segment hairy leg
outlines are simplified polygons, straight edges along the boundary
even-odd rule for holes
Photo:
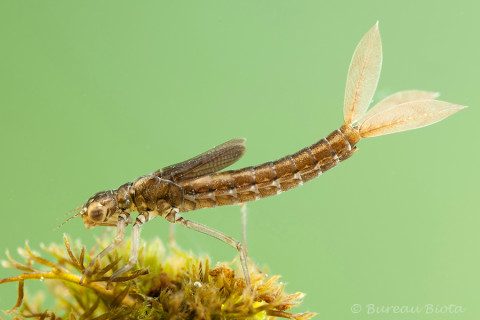
[[[138,260],[139,249],[140,241],[140,236],[141,226],[148,220],[145,217],[145,213],[139,213],[134,224],[133,224],[131,236],[130,253],[129,259],[127,264],[113,273],[109,280],[109,282],[113,281],[121,275],[127,272],[135,266]]]
[[[175,234],[175,225],[174,223],[170,223],[169,226],[169,244],[170,246],[175,248],[176,247]]]
[[[245,252],[248,257],[247,242],[247,207],[246,203],[242,203],[240,204],[241,208],[241,212],[242,226],[242,241]]]
[[[251,283],[247,263],[246,253],[243,246],[240,242],[233,238],[221,232],[209,227],[202,224],[185,219],[178,215],[176,218],[175,223],[178,223],[190,229],[206,234],[224,242],[237,250],[238,250],[243,271],[247,285],[247,286],[251,287]]]
[[[259,273],[263,273],[263,272],[253,260],[248,256],[247,243],[247,205],[246,203],[242,203],[240,204],[241,208],[241,212],[242,228],[242,241],[245,252],[247,256],[247,258]]]
[[[128,214],[124,213],[121,213],[118,218],[117,227],[117,232],[114,239],[114,242],[104,249],[98,255],[93,258],[88,266],[85,270],[80,280],[80,284],[82,284],[86,276],[90,274],[97,261],[98,261],[106,255],[114,250],[122,241],[124,237],[125,229],[128,222]]]

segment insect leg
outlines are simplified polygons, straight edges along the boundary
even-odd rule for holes
[[[242,203],[240,204],[241,208],[242,228],[242,243],[246,254],[248,257],[247,242],[247,207],[246,203]]]
[[[121,275],[127,272],[134,267],[138,260],[139,247],[140,241],[140,235],[141,227],[147,220],[144,215],[149,213],[139,213],[134,224],[133,224],[131,236],[130,253],[129,259],[127,264],[113,273],[108,282],[110,282],[117,278]]]
[[[115,241],[103,250],[96,256],[92,260],[88,266],[84,271],[82,276],[80,280],[80,284],[82,284],[86,276],[90,274],[97,261],[98,261],[106,255],[115,249],[115,247],[119,245],[122,241],[124,237],[125,228],[128,222],[129,213],[122,213],[118,215],[117,230],[114,240]]]
[[[170,223],[169,226],[169,243],[171,247],[176,247],[175,234],[175,225],[174,223]]]
[[[248,256],[247,243],[247,207],[246,203],[242,203],[240,204],[241,208],[242,228],[242,242],[247,258],[250,262],[254,266],[258,273],[263,273],[263,272],[253,260]]]
[[[245,249],[241,243],[235,239],[221,232],[209,227],[199,223],[189,220],[185,219],[178,215],[175,220],[175,223],[179,223],[187,228],[206,234],[224,242],[237,250],[238,250],[243,271],[247,285],[247,286],[251,287],[250,275],[249,274]]]

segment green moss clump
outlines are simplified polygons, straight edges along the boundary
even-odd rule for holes
[[[278,276],[268,276],[257,270],[252,264],[250,268],[252,288],[247,287],[241,272],[237,272],[231,268],[231,263],[218,263],[213,269],[208,258],[199,259],[189,254],[173,248],[168,256],[161,241],[157,239],[146,245],[140,253],[138,263],[139,269],[110,283],[108,275],[118,269],[128,258],[129,252],[127,244],[122,245],[98,263],[91,274],[82,285],[78,284],[85,267],[86,257],[93,257],[99,250],[95,247],[87,253],[78,240],[73,246],[65,235],[64,246],[53,244],[47,247],[42,246],[42,250],[53,256],[54,262],[41,257],[27,246],[19,251],[26,263],[18,263],[7,253],[9,261],[3,261],[3,266],[24,271],[21,275],[0,280],[0,284],[15,281],[19,284],[17,304],[7,313],[13,313],[16,319],[32,318],[43,319],[243,319],[272,319],[278,317],[292,319],[310,319],[315,313],[294,314],[287,312],[294,306],[298,305],[303,297],[303,293],[287,294]],[[33,303],[24,298],[24,281],[29,279],[45,280],[56,301],[54,311],[43,310],[39,302]],[[104,237],[99,240],[99,247],[105,247],[112,239],[108,237]],[[47,271],[39,270],[39,266],[47,267]]]

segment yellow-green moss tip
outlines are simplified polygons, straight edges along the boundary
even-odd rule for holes
[[[191,254],[173,248],[167,257],[162,242],[158,239],[151,242],[140,252],[138,264],[141,268],[117,280],[107,288],[108,274],[118,269],[128,258],[129,252],[126,244],[120,247],[113,253],[103,258],[82,286],[78,283],[85,268],[85,258],[93,256],[100,248],[94,248],[87,253],[78,240],[73,246],[65,236],[63,245],[52,244],[48,247],[42,246],[42,250],[53,256],[55,263],[42,257],[27,246],[19,251],[26,263],[18,263],[7,253],[8,261],[3,261],[3,266],[24,271],[21,275],[0,280],[0,284],[8,282],[18,282],[18,297],[16,305],[7,313],[14,313],[14,318],[63,319],[271,319],[278,317],[292,319],[310,319],[315,313],[292,314],[288,312],[292,307],[300,304],[303,294],[299,293],[288,295],[284,290],[284,285],[278,281],[279,276],[268,276],[261,272],[254,266],[250,266],[252,288],[247,288],[241,272],[237,272],[231,268],[232,263],[219,263],[211,269],[209,258],[198,259]],[[24,280],[32,280],[53,279],[45,282],[49,286],[56,302],[55,311],[45,311],[38,302],[32,303],[23,297]],[[99,247],[105,247],[112,240],[108,236],[99,240]]]

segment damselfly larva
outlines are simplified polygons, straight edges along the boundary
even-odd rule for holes
[[[245,152],[244,139],[234,139],[187,161],[164,168],[125,184],[114,190],[100,192],[91,197],[76,215],[81,215],[87,229],[98,226],[117,226],[117,232],[113,243],[96,256],[85,271],[82,280],[87,276],[95,262],[113,250],[123,240],[125,227],[133,222],[130,259],[127,264],[112,274],[111,281],[130,270],[136,263],[139,249],[140,229],[144,223],[158,216],[162,217],[169,221],[214,237],[224,242],[238,250],[246,282],[250,284],[245,251],[239,241],[207,226],[185,219],[181,214],[190,211],[219,206],[240,204],[278,194],[298,186],[318,176],[351,156],[357,150],[355,146],[361,138],[378,136],[422,127],[440,121],[465,107],[433,99],[439,95],[431,92],[411,90],[396,93],[381,101],[370,110],[366,112],[374,94],[380,74],[382,59],[382,46],[377,22],[365,35],[356,48],[348,72],[344,102],[344,122],[341,127],[312,145],[278,160],[238,170],[220,171],[240,159]],[[131,212],[139,212],[134,222],[131,217]]]

